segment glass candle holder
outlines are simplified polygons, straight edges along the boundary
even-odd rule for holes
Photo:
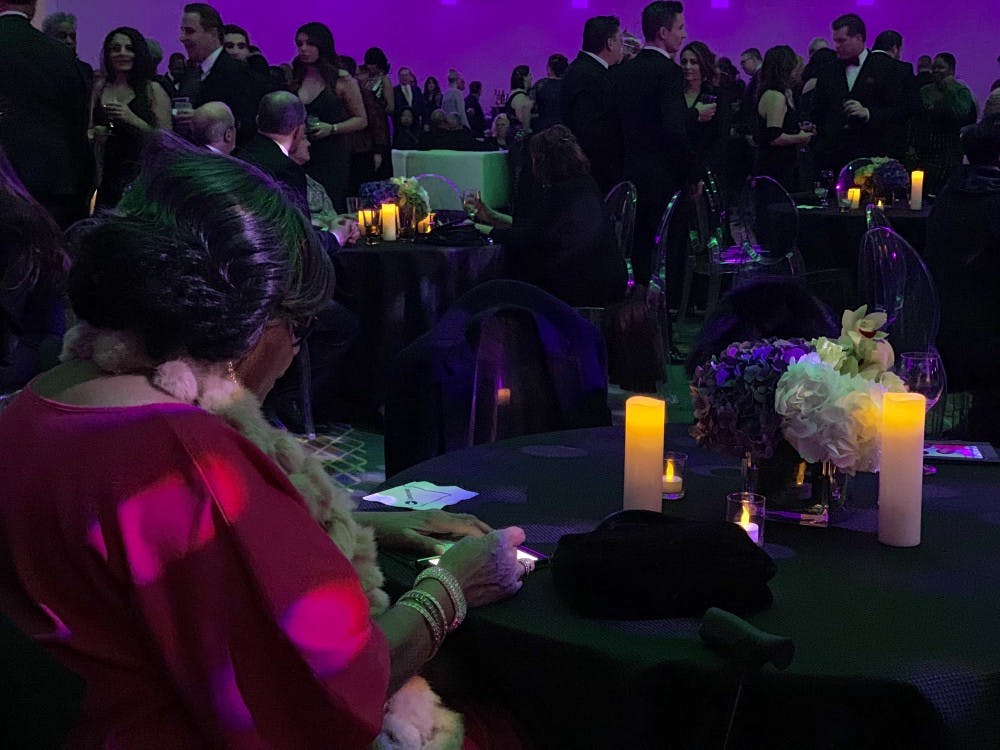
[[[763,495],[746,491],[727,494],[726,519],[744,529],[752,541],[759,546],[764,546],[765,507],[766,499]]]
[[[679,500],[685,496],[684,477],[686,462],[688,458],[687,454],[678,452],[665,452],[664,457],[664,471],[662,481],[662,499],[667,500]]]
[[[366,245],[375,245],[379,240],[381,233],[381,219],[379,209],[367,208],[359,210],[358,215],[359,225],[363,233]]]

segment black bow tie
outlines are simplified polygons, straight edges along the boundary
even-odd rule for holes
[[[854,56],[856,57],[846,59],[842,61],[845,67],[852,66],[860,66],[861,62],[859,56]]]

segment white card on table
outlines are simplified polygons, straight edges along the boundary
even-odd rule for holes
[[[456,486],[439,486],[429,482],[420,481],[405,484],[365,496],[364,500],[382,503],[390,506],[421,510],[438,509],[475,497],[478,493],[463,489]]]

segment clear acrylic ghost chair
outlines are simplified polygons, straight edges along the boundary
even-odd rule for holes
[[[635,185],[628,181],[623,181],[611,189],[604,199],[604,205],[611,223],[619,252],[625,261],[627,272],[627,288],[631,290],[635,283],[631,259],[633,243],[637,196]],[[579,314],[599,328],[602,327],[605,314],[605,307],[583,306],[575,308]]]
[[[431,211],[464,211],[461,192],[456,184],[448,178],[438,174],[426,173],[414,177],[421,186],[428,192]]]

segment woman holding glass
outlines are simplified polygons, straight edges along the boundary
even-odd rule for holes
[[[798,148],[808,145],[815,134],[815,130],[804,130],[800,124],[792,92],[793,74],[799,60],[791,47],[785,44],[769,48],[765,54],[760,73],[757,96],[757,126],[759,150],[757,164],[754,174],[770,176],[780,183],[787,191],[794,192],[797,185],[796,172]]]
[[[305,105],[309,124],[308,134],[311,144],[311,156],[306,168],[307,173],[323,186],[338,212],[346,211],[346,197],[350,167],[350,147],[344,135],[365,129],[368,121],[357,80],[341,68],[331,32],[327,26],[318,22],[310,22],[297,29],[295,42],[298,53],[292,64],[293,74],[293,89]]]
[[[139,156],[144,136],[156,128],[171,129],[170,100],[165,90],[155,79],[155,70],[146,40],[138,30],[128,27],[118,27],[105,37],[102,47],[102,67],[105,74],[103,85],[95,86],[92,111],[94,139],[100,176],[96,201],[97,207],[113,207],[139,171]]]
[[[720,101],[720,90],[715,86],[716,70],[715,56],[704,42],[695,41],[687,44],[681,51],[680,64],[684,78],[684,94],[689,113],[687,129],[698,164],[703,170],[708,169],[713,171],[718,179],[724,169],[726,144],[729,133],[729,102]],[[718,184],[724,184],[723,180],[718,180]]]

